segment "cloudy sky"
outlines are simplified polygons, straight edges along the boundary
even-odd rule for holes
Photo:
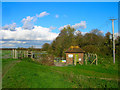
[[[3,2],[2,5],[2,26],[0,31],[0,35],[1,33],[2,37],[0,37],[0,44],[2,44],[2,47],[6,48],[7,47],[11,48],[16,47],[29,47],[33,45],[34,47],[39,48],[45,43],[50,43],[57,37],[60,32],[60,30],[69,25],[77,30],[80,30],[84,35],[86,32],[90,32],[92,29],[96,29],[97,28],[103,32],[104,35],[108,31],[112,33],[111,22],[109,19],[115,17],[113,18],[118,18],[118,3],[116,2],[101,2],[103,3],[97,2],[90,2],[42,2]],[[116,19],[115,24],[115,33],[119,32],[118,31],[118,22]]]

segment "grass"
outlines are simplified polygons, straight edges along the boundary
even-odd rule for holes
[[[120,71],[118,68],[118,62],[116,59],[116,64],[113,64],[112,62],[112,58],[110,57],[98,57],[98,65],[81,65],[73,66],[71,65],[62,67],[50,66],[41,65],[37,63],[31,61],[31,59],[26,58],[20,62],[18,63],[14,63],[18,61],[18,59],[9,59],[11,58],[2,59],[2,72],[6,74],[4,76],[2,79],[2,87],[5,88],[118,88],[118,72],[120,72]],[[8,55],[12,52],[8,51],[4,51],[2,54],[2,56]],[[12,65],[12,69],[11,67]]]
[[[118,79],[118,67],[112,68],[114,66],[118,66],[112,64],[107,67],[106,67],[103,65],[97,65],[99,66],[91,65],[86,65],[68,66],[62,67],[50,66],[40,65],[32,62],[28,62],[26,59],[26,61],[22,61],[18,63],[12,68],[11,68],[3,78],[3,88],[118,88],[118,81],[115,79]],[[8,60],[3,60],[3,67],[6,67],[8,63],[15,61],[11,59],[6,59]]]
[[[68,84],[71,84],[66,81],[65,82],[63,76],[62,76],[58,73],[50,72],[48,68],[48,67],[43,66],[39,65],[29,62],[21,61],[23,62],[18,63],[14,66],[15,67],[11,69],[3,79],[3,88],[5,87],[10,88],[8,87],[19,88],[42,88],[55,87],[55,88],[63,86],[61,87],[69,87],[70,85]],[[65,83],[67,84],[64,84]]]

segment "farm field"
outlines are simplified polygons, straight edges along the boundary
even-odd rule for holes
[[[2,67],[4,75],[3,76],[2,83],[2,87],[5,88],[118,88],[118,81],[119,83],[118,74],[118,65],[109,64],[101,65],[100,64],[96,66],[97,65],[84,65],[70,66],[58,67],[54,66],[50,66],[40,65],[33,62],[29,62],[26,60],[20,60],[22,61],[15,59],[3,59],[2,62]]]

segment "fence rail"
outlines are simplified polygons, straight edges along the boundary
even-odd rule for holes
[[[88,60],[92,66],[93,62],[94,63],[97,65],[98,65],[97,61],[98,62],[97,54],[90,53],[86,53],[88,54],[85,54],[85,63],[87,66]]]

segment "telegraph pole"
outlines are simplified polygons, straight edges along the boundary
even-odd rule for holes
[[[112,25],[113,37],[113,62],[115,65],[115,44],[114,31],[114,20],[117,20],[115,19],[109,19],[112,20]]]

